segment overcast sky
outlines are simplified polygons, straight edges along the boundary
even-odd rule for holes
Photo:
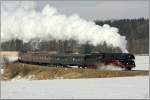
[[[74,13],[80,14],[79,15],[83,18],[84,18],[88,20],[93,20],[97,19],[101,20],[114,19],[133,18],[137,18],[142,17],[148,18],[149,14],[149,2],[145,0],[137,1],[116,1],[118,0],[114,1],[94,1],[90,0],[92,1],[48,1],[42,2],[44,1],[38,1],[37,4],[39,9],[43,8],[46,4],[50,4],[50,5],[55,7],[59,10],[58,11],[64,14],[70,15]]]
[[[81,0],[83,1],[77,0],[79,1],[68,1],[70,0],[64,1],[66,0],[60,1],[62,0],[54,1],[44,1],[40,0],[42,1],[35,1],[36,7],[39,11],[40,10],[47,4],[51,4],[49,5],[58,9],[57,10],[61,13],[68,15],[77,14],[82,18],[89,20],[99,20],[116,19],[122,19],[126,18],[127,19],[145,17],[143,18],[148,18],[149,14],[149,4],[148,0],[132,1],[121,1],[115,0],[117,1],[109,1],[111,0],[105,1],[97,1],[99,0],[94,1],[94,0],[89,1],[87,0],[88,1]],[[12,2],[6,6],[11,6]],[[9,2],[8,0],[5,4]],[[28,4],[30,3],[25,3]]]

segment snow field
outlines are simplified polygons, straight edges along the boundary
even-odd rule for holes
[[[149,70],[150,66],[149,68],[149,56],[137,56],[136,54],[135,58],[135,62],[136,66],[134,70]]]
[[[139,99],[149,98],[149,92],[148,83],[149,85],[148,79],[149,81],[148,76],[145,76],[141,77],[128,77],[120,78],[122,77],[116,78],[106,78],[82,79],[77,79],[49,80],[33,80],[35,81],[23,80],[2,82],[2,98],[5,99],[22,99],[20,98],[27,99],[40,99],[38,98],[45,99],[92,99]]]

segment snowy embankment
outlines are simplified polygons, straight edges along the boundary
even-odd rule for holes
[[[3,67],[5,63],[18,61],[18,56],[5,56],[1,57],[0,55],[0,71],[1,69],[0,73],[3,74],[4,72],[4,71]]]
[[[1,64],[9,62],[13,62],[18,60],[18,52],[16,51],[0,51],[0,62]]]
[[[149,84],[148,80],[149,80],[148,76],[144,76],[142,77],[138,77],[110,78],[104,78],[84,79],[73,79],[53,80],[33,80],[35,81],[22,80],[7,82],[2,82],[2,86],[1,93],[2,98],[13,99],[18,99],[23,98],[27,99],[31,98],[38,99],[58,99],[56,98],[63,99],[73,99],[71,98],[78,99],[118,99],[116,98],[123,99],[140,99],[149,98]]]
[[[18,60],[18,56],[4,56],[6,57],[1,57],[1,61],[2,65],[4,63],[6,63],[6,61],[9,62],[14,62]]]

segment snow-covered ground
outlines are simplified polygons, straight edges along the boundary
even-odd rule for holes
[[[1,85],[1,95],[3,99],[20,99],[24,98],[27,99],[33,99],[31,98],[38,99],[87,99],[148,99],[149,97],[149,76],[140,76],[136,77],[128,77],[108,78],[103,78],[83,79],[63,79],[57,80],[59,79],[51,80],[17,80],[2,82]],[[147,70],[149,67],[149,57],[147,56],[136,56],[135,62],[136,64],[136,68],[134,69],[141,70]]]
[[[5,63],[6,61],[11,62],[17,61],[18,60],[18,56],[6,56],[4,57],[0,57],[0,61],[1,63]]]
[[[144,76],[142,77],[138,77],[110,78],[105,78],[85,79],[73,79],[53,80],[36,80],[32,81],[26,80],[22,80],[7,82],[2,82],[2,88],[1,93],[2,98],[13,99],[18,99],[22,98],[29,99],[49,99],[47,98],[56,99],[102,99],[118,99],[116,98],[123,99],[140,99],[149,98],[149,88],[148,84],[149,84],[148,80],[149,80],[148,76]]]
[[[136,55],[135,58],[135,63],[136,65],[135,70],[149,70],[149,56],[140,56]]]

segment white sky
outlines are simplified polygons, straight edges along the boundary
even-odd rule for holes
[[[67,1],[63,0],[64,1],[59,0],[53,1],[55,0],[49,1],[44,1],[40,0],[42,1],[35,1],[35,5],[30,2],[26,3],[20,3],[23,5],[29,5],[31,4],[37,8],[35,9],[41,10],[46,4],[50,4],[50,6],[57,8],[58,11],[62,13],[67,15],[71,15],[76,13],[82,18],[89,20],[102,20],[115,19],[119,19],[130,18],[128,19],[134,18],[138,18],[142,17],[147,18],[149,17],[149,4],[148,0],[132,1],[127,0],[127,1],[116,0],[112,1],[111,0],[105,1],[96,0],[95,2],[94,0],[88,1],[89,0],[85,1],[81,0],[76,1],[72,0],[73,1],[65,0]],[[5,5],[10,7],[12,10],[11,6],[13,6],[19,3],[12,1],[3,1]]]
[[[81,17],[89,20],[93,20],[97,19],[101,20],[114,19],[133,18],[137,18],[142,17],[148,18],[149,14],[149,2],[145,0],[137,1],[120,1],[122,0],[118,1],[100,1],[96,0],[98,1],[69,1],[48,1],[42,2],[44,1],[38,1],[37,4],[39,9],[40,9],[47,4],[51,4],[50,5],[55,7],[61,12],[68,15],[75,13],[79,14]]]

